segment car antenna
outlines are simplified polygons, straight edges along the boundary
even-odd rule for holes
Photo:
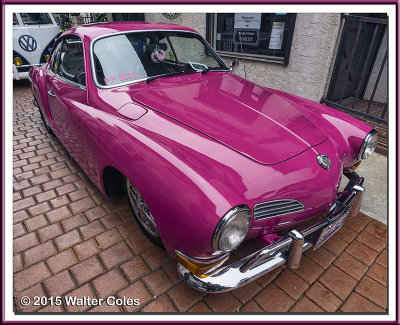
[[[242,41],[241,34],[242,32],[239,31],[239,39],[242,55],[243,66],[244,66],[245,79],[247,79],[246,67],[245,62],[243,49],[242,45]]]

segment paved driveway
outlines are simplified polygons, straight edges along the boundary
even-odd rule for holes
[[[282,268],[264,276],[240,289],[224,294],[204,294],[189,287],[182,281],[177,273],[175,263],[163,250],[156,247],[142,234],[124,201],[106,199],[90,182],[79,167],[69,158],[64,149],[56,139],[47,133],[42,125],[38,111],[32,104],[32,97],[29,85],[21,83],[14,86],[14,214],[14,276],[15,310],[23,312],[41,311],[68,312],[120,312],[124,311],[159,312],[289,312],[384,312],[387,308],[387,233],[385,225],[362,214],[348,220],[343,228],[319,250],[305,252],[299,269],[294,271]],[[25,296],[32,298],[36,296],[52,297],[59,296],[105,298],[109,296],[140,299],[140,306],[120,306],[102,304],[98,306],[67,306],[64,300],[61,306],[22,306],[20,300]],[[244,254],[255,248],[251,242],[244,245],[238,254]]]

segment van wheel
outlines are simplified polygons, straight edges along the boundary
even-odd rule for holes
[[[126,187],[125,185],[126,194],[130,207],[137,222],[144,234],[156,245],[160,247],[164,247],[159,234],[157,226],[151,213],[148,207],[140,193],[130,180],[127,177],[126,182]]]

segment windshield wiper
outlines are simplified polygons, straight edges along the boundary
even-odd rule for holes
[[[146,82],[149,83],[154,80],[159,78],[171,76],[185,74],[189,74],[194,72],[192,71],[186,71],[182,70],[180,71],[172,72],[159,75],[151,76],[146,79]]]
[[[220,67],[208,67],[200,72],[202,73],[200,74],[204,74],[208,72],[208,71],[217,70],[226,70]]]

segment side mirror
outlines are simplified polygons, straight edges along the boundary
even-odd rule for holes
[[[232,61],[230,67],[231,72],[233,69],[239,65],[239,59],[235,59],[237,60]]]

